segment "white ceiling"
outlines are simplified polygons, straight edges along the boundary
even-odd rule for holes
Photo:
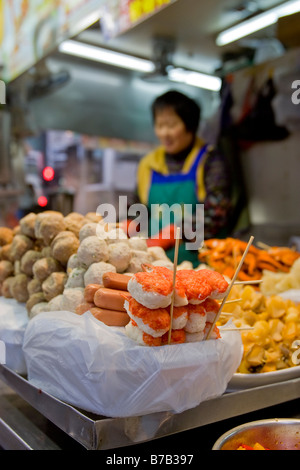
[[[236,50],[243,42],[221,48],[215,45],[215,39],[217,34],[224,29],[240,21],[251,14],[252,9],[259,11],[267,9],[284,2],[280,0],[177,0],[159,12],[118,37],[105,41],[98,25],[80,34],[79,39],[92,43],[105,46],[109,48],[152,59],[153,53],[153,37],[165,37],[174,39],[176,48],[173,58],[174,65],[190,68],[209,73],[213,72],[221,65],[222,55],[225,51]],[[269,28],[258,34],[258,37],[268,37],[274,35],[274,28]]]

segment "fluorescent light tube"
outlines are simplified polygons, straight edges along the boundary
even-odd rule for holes
[[[108,64],[128,69],[135,70],[142,72],[150,72],[154,71],[155,67],[151,61],[134,57],[129,55],[104,49],[97,46],[90,45],[71,40],[66,40],[61,43],[58,48],[60,52]]]
[[[156,71],[154,63],[149,60],[136,58],[136,57],[121,53],[112,51],[95,46],[86,44],[77,41],[67,40],[60,44],[58,48],[60,52],[116,66],[139,71],[144,73]],[[219,91],[221,87],[221,79],[217,77],[178,68],[172,68],[168,73],[168,78],[173,81],[184,83],[213,91]]]
[[[217,46],[223,46],[267,27],[271,25],[276,23],[280,17],[292,14],[300,11],[300,0],[293,0],[285,3],[253,17],[220,33],[217,37],[216,42]]]
[[[219,77],[209,75],[197,72],[176,68],[172,68],[168,73],[168,78],[173,81],[179,82],[213,91],[220,91],[222,82]]]

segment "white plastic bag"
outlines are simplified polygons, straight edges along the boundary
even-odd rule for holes
[[[8,299],[0,296],[0,340],[4,342],[5,346],[5,358],[6,360],[5,365],[15,372],[20,374],[25,375],[27,371],[22,347],[25,330],[28,323],[28,316],[25,304],[17,302],[15,299]]]
[[[227,384],[239,365],[242,355],[242,344],[239,332],[226,332],[221,339],[202,342],[154,347],[140,346],[126,336],[123,328],[108,327],[94,318],[89,311],[80,316],[70,312],[62,311],[41,313],[32,319],[26,329],[23,346],[28,372],[28,379],[30,383],[57,398],[81,409],[109,417],[119,417],[138,416],[163,411],[178,413],[196,406],[204,400],[221,395],[226,390]]]

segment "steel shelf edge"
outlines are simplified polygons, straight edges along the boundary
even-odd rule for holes
[[[132,445],[167,436],[172,434],[199,427],[246,413],[300,398],[300,378],[244,390],[226,392],[220,396],[201,403],[196,407],[178,414],[174,414],[170,412],[164,412],[141,416],[124,418],[111,418],[103,416],[95,416],[80,410],[54,397],[30,384],[28,380],[0,364],[0,378],[34,408],[71,437],[89,450],[104,450]]]

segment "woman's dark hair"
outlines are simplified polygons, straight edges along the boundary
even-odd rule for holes
[[[152,104],[151,108],[153,121],[155,121],[156,112],[164,109],[170,107],[174,110],[177,115],[181,118],[185,125],[187,130],[195,134],[198,128],[200,120],[201,109],[199,105],[192,99],[180,92],[175,90],[171,90],[157,97]]]

